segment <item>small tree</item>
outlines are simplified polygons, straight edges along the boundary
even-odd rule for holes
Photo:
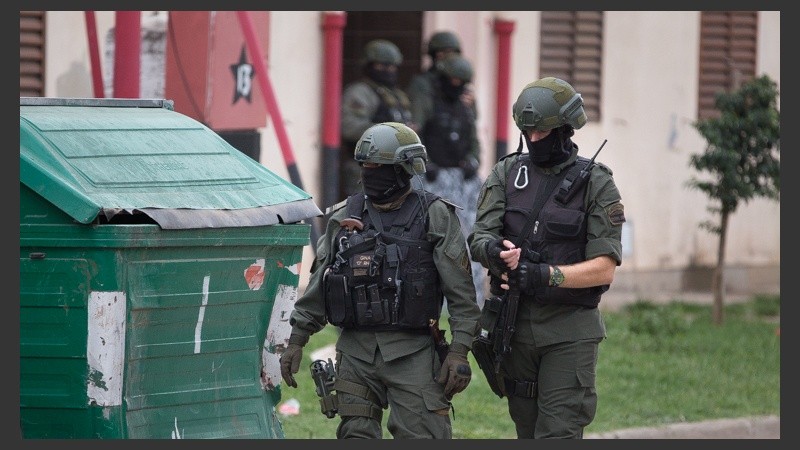
[[[698,121],[692,124],[708,142],[704,153],[691,155],[690,165],[700,172],[706,171],[711,174],[703,180],[692,177],[688,182],[689,187],[705,192],[713,203],[706,209],[720,218],[718,223],[708,221],[701,223],[700,227],[720,236],[716,266],[713,273],[712,286],[714,300],[712,317],[715,324],[720,325],[724,322],[723,272],[725,257],[726,236],[730,215],[734,213],[741,202],[746,202],[757,197],[763,197],[779,201],[780,185],[780,114],[777,108],[778,89],[775,82],[765,75],[747,81],[732,93],[720,92],[715,99],[715,106],[721,113],[720,117]]]

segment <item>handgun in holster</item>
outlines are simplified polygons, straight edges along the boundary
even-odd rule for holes
[[[310,367],[311,374],[316,386],[316,392],[320,399],[321,412],[328,418],[334,418],[338,411],[338,400],[335,392],[333,392],[336,378],[334,364],[330,358],[326,362],[322,360],[315,360]]]

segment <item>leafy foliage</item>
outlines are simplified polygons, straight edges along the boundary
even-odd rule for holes
[[[780,114],[777,108],[778,86],[766,74],[743,84],[737,91],[717,93],[714,106],[721,112],[719,117],[696,122],[693,125],[708,143],[704,153],[691,155],[690,165],[701,172],[709,172],[710,176],[705,179],[692,178],[687,184],[706,193],[715,204],[707,209],[713,213],[725,216],[735,211],[741,202],[746,202],[756,197],[779,199],[780,183]],[[721,226],[707,222],[700,225],[716,234],[720,234]]]

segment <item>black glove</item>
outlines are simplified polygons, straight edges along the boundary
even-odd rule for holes
[[[439,171],[439,166],[429,160],[426,164],[426,168],[425,177],[428,182],[433,182],[437,179]]]
[[[294,375],[299,371],[299,367],[302,360],[303,352],[303,346],[308,342],[309,338],[296,334],[291,334],[289,340],[288,346],[283,352],[280,358],[280,365],[282,378],[287,385],[296,389],[297,385]]]
[[[460,162],[460,166],[462,170],[463,174],[463,179],[466,180],[472,179],[476,175],[479,168],[479,163],[477,159],[473,158],[469,158]]]
[[[486,252],[489,259],[490,267],[500,274],[508,271],[508,267],[505,262],[500,256],[501,251],[509,250],[502,244],[503,238],[487,242]]]
[[[549,285],[550,271],[550,266],[547,264],[521,261],[516,269],[509,274],[508,286],[512,289],[516,288],[521,292],[527,292],[531,293],[535,292],[537,288],[544,287]]]
[[[462,344],[456,343],[452,343],[445,359],[442,364],[439,375],[436,381],[441,384],[446,382],[444,391],[446,398],[451,399],[456,394],[465,390],[470,382],[472,372],[467,357],[468,348]]]

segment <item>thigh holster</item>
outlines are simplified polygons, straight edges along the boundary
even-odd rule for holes
[[[382,409],[380,406],[380,399],[366,386],[353,382],[337,378],[334,383],[334,388],[337,393],[347,393],[367,400],[370,404],[342,404],[338,402],[338,398],[333,398],[332,401],[338,403],[336,405],[338,413],[341,417],[352,416],[357,416],[368,417],[381,422],[382,420]]]

